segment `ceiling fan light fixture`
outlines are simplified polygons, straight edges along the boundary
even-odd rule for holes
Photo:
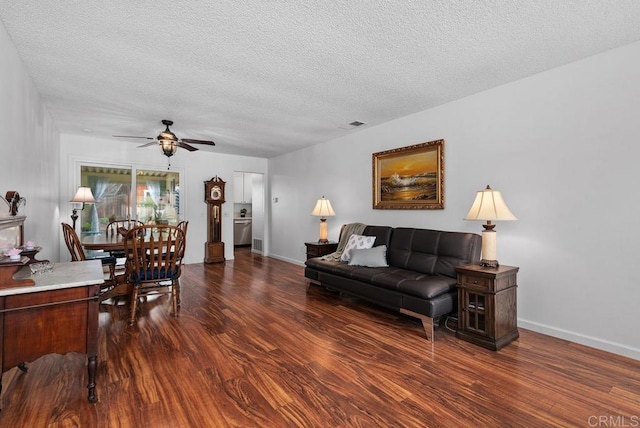
[[[178,147],[177,148],[177,143],[174,139],[166,138],[158,138],[159,145],[162,151],[165,156],[169,157],[173,156],[176,152]]]
[[[157,139],[158,141],[165,140],[170,140],[177,141],[177,139],[176,135],[167,128],[166,130],[161,132],[158,136]]]
[[[132,138],[140,138],[154,141],[140,146],[138,147],[145,147],[153,145],[157,143],[165,156],[169,158],[175,154],[178,148],[183,148],[189,151],[194,151],[199,150],[191,144],[203,144],[212,146],[216,146],[213,141],[206,140],[184,139],[178,139],[176,135],[169,129],[169,126],[173,125],[173,121],[167,119],[160,121],[166,126],[165,130],[160,132],[156,138],[150,137],[128,136],[121,135],[113,137]]]

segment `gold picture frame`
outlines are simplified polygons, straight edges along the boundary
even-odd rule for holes
[[[444,209],[444,141],[442,139],[372,154],[373,166],[373,209]]]

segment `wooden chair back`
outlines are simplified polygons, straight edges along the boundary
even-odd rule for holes
[[[178,256],[180,259],[184,258],[184,255],[186,247],[186,241],[188,225],[189,222],[185,220],[181,221],[177,224],[177,227],[183,230],[184,234],[184,239],[182,247],[178,250]]]
[[[79,261],[90,260],[93,258],[87,257],[82,246],[79,238],[73,227],[66,223],[62,222],[63,236],[67,247],[70,253],[72,262]],[[116,260],[112,257],[97,257],[96,259],[102,263],[104,269],[106,269],[105,274],[105,287],[111,287],[116,284],[115,271],[115,266]]]
[[[118,233],[118,228],[123,228],[129,230],[135,227],[144,225],[144,223],[138,220],[126,219],[121,220],[114,220],[107,224],[105,231],[107,237],[112,237]]]
[[[64,239],[71,256],[71,261],[81,261],[86,260],[86,256],[78,236],[74,229],[69,224],[62,222],[62,227]]]
[[[142,225],[129,230],[125,237],[124,244],[127,261],[127,274],[134,285],[140,285],[157,283],[167,281],[175,282],[179,278],[182,259],[179,252],[184,252],[186,243],[184,230],[176,226],[166,225]]]
[[[189,222],[185,220],[181,220],[176,226],[184,231],[185,237],[186,237],[188,226],[188,224]]]

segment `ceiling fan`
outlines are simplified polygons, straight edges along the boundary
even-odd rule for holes
[[[173,125],[173,121],[165,119],[161,121],[167,128],[156,137],[151,137],[129,136],[116,135],[113,137],[122,138],[140,138],[149,140],[153,140],[153,141],[137,147],[145,147],[158,144],[165,156],[170,157],[174,155],[178,147],[184,148],[189,151],[195,151],[199,149],[190,144],[201,144],[215,146],[214,141],[190,139],[178,139],[174,133],[169,128],[169,126]]]

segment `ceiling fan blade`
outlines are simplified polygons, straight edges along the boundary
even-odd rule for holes
[[[144,139],[153,140],[156,138],[150,137],[132,136],[114,135],[113,136],[113,137],[120,138],[133,138]]]
[[[215,146],[215,143],[212,141],[202,140],[188,139],[184,138],[180,141],[192,144],[204,144],[208,145]]]
[[[185,143],[184,141],[179,141],[177,144],[177,146],[185,149],[189,151],[195,151],[199,150],[197,148]]]
[[[154,141],[152,142],[151,142],[138,146],[138,148],[142,148],[147,147],[149,146],[159,144],[155,141]]]

